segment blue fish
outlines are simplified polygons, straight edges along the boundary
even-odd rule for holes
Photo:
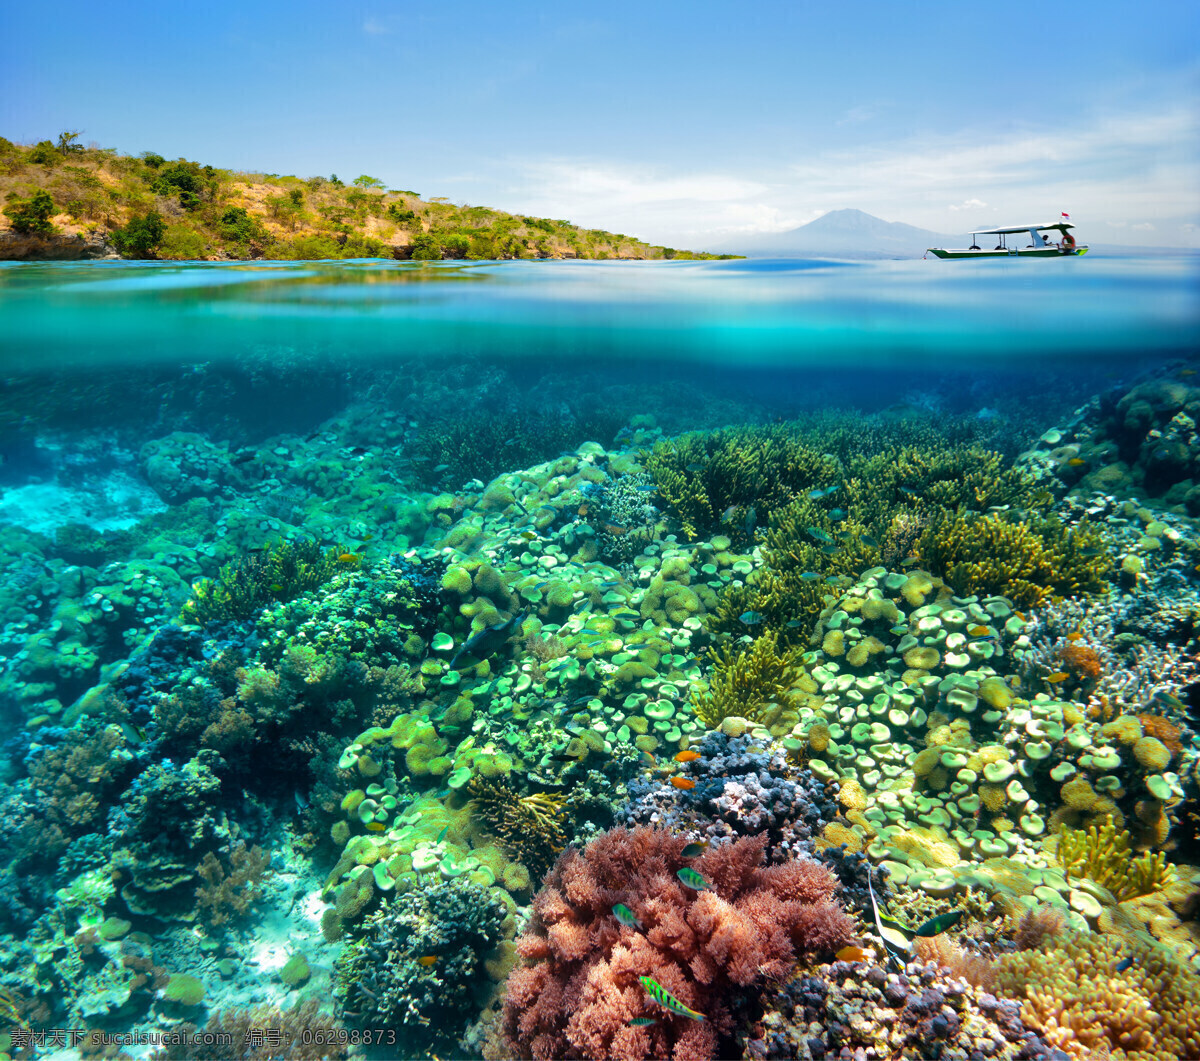
[[[801,578],[806,581],[815,581],[821,577],[818,572],[806,571],[801,574]]]
[[[459,659],[466,655],[482,661],[501,648],[510,637],[517,633],[528,614],[527,610],[514,614],[510,619],[490,627],[486,627],[468,639],[459,649],[449,663],[450,669],[456,669]]]
[[[1120,961],[1115,967],[1115,973],[1123,973],[1134,965],[1135,961],[1134,956],[1128,956]]]
[[[739,616],[739,620],[746,625],[756,625],[762,622],[763,618],[762,614],[755,611],[746,611]]]
[[[834,521],[840,521],[846,517],[846,511],[839,508],[835,508],[829,511],[829,518]]]

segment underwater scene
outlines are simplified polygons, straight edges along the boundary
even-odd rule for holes
[[[79,262],[0,265],[0,1059],[583,1059],[1200,1058],[1200,294],[1195,257],[1119,258],[1031,261]]]

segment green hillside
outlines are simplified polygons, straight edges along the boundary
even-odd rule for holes
[[[616,259],[702,259],[734,256],[697,253],[648,244],[631,236],[577,226],[568,221],[515,215],[481,206],[457,205],[441,197],[422,198],[416,191],[391,189],[367,174],[345,182],[336,176],[307,178],[231,171],[185,159],[168,160],[150,151],[131,157],[112,149],[80,146],[74,133],[63,133],[54,141],[22,146],[0,137],[0,258],[92,257],[115,253],[125,257],[175,260],[384,258],[425,260],[543,258]]]

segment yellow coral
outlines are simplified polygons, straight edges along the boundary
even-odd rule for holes
[[[825,635],[822,642],[822,651],[827,655],[833,657],[838,657],[842,655],[844,651],[844,633],[840,630],[830,630]]]
[[[1143,737],[1134,743],[1133,750],[1134,756],[1145,769],[1156,772],[1166,769],[1170,762],[1171,753],[1163,743],[1154,737]]]
[[[1118,902],[1158,890],[1170,883],[1173,873],[1162,853],[1147,853],[1136,859],[1131,858],[1131,840],[1127,831],[1118,832],[1112,818],[1108,816],[1103,826],[1092,826],[1085,830],[1062,829],[1058,842],[1058,858],[1068,877],[1087,877],[1111,891]]]
[[[1135,716],[1121,715],[1101,727],[1101,733],[1104,737],[1118,740],[1121,744],[1134,745],[1143,737],[1142,725]]]
[[[867,795],[861,784],[854,778],[842,780],[838,795],[838,802],[847,809],[860,812],[866,809],[868,805]]]
[[[693,705],[696,715],[708,728],[716,728],[728,716],[738,716],[754,721],[764,721],[768,704],[777,704],[784,708],[795,710],[804,694],[793,688],[804,674],[800,661],[801,653],[798,648],[779,649],[777,633],[769,633],[756,638],[747,651],[738,652],[727,647],[722,654],[710,649],[710,655],[716,665],[707,690],[694,694]]]
[[[1083,933],[1058,937],[1050,949],[1021,951],[1001,957],[995,968],[996,992],[1020,1001],[1022,1018],[1038,1029],[1049,1044],[1080,1060],[1103,1057],[1136,1061],[1200,1057],[1200,977],[1163,947],[1152,947],[1135,939]]]
[[[1065,783],[1062,787],[1060,793],[1066,806],[1074,810],[1087,811],[1092,808],[1098,797],[1088,780],[1084,776],[1079,776]]]
[[[914,646],[906,651],[903,658],[906,665],[912,669],[930,670],[940,665],[941,659],[938,649],[928,646]]]

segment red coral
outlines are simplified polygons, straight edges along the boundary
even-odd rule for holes
[[[685,861],[680,854],[688,841],[663,830],[640,827],[632,830],[614,829],[596,838],[583,851],[569,850],[560,858],[533,902],[535,917],[517,948],[527,963],[509,978],[503,1021],[508,1050],[517,1056],[547,1061],[560,1058],[621,1059],[668,1058],[691,1061],[712,1058],[736,1025],[734,1012],[749,988],[788,976],[800,951],[832,951],[852,938],[854,924],[831,899],[838,885],[835,876],[818,863],[796,861],[764,868],[765,835],[709,848],[700,858]],[[655,1002],[638,980],[648,975],[684,1004],[706,1015],[703,1022],[675,1016]],[[696,891],[681,884],[675,872],[688,864],[708,881],[712,890]],[[629,907],[642,924],[641,930],[621,926],[611,911],[618,902]],[[635,1017],[654,1017],[658,1023],[642,1027],[630,1025]]]

